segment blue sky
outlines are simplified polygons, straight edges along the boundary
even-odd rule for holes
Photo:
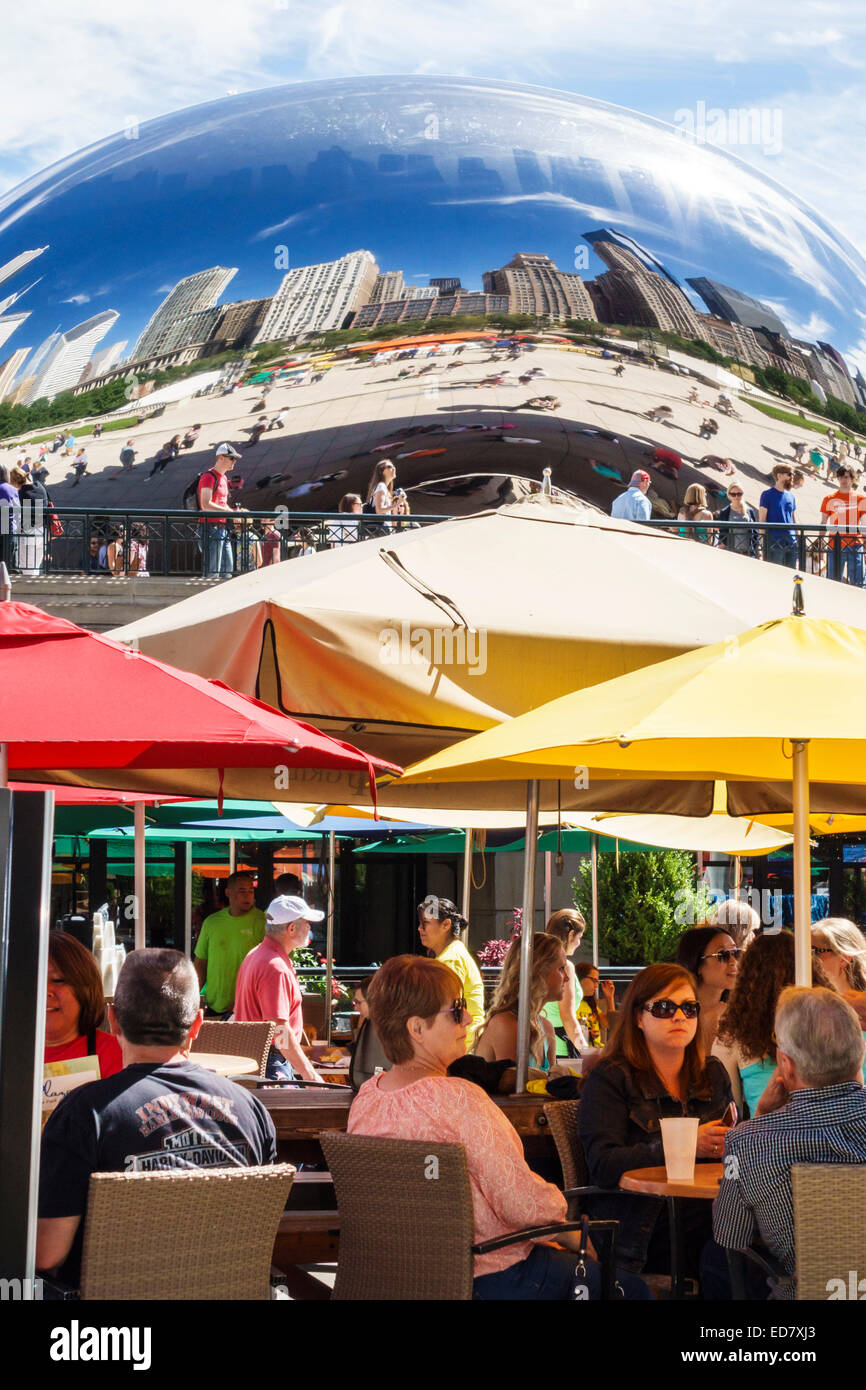
[[[784,0],[720,0],[698,7],[693,0],[665,0],[661,6],[633,0],[549,0],[541,7],[520,0],[393,0],[133,0],[85,0],[73,7],[61,0],[32,0],[25,6],[8,7],[4,19],[4,98],[0,112],[0,190],[126,124],[237,91],[318,78],[414,73],[502,78],[584,93],[675,123],[679,111],[750,106],[781,114],[781,148],[770,155],[752,145],[727,146],[814,204],[862,250],[866,244],[866,191],[858,173],[866,146],[862,90],[866,51],[866,8],[851,1],[792,5]]]

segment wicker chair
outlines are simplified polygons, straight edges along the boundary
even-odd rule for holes
[[[264,1078],[269,1050],[277,1027],[276,1021],[225,1021],[210,1020],[203,1022],[191,1049],[192,1055],[196,1052],[254,1058],[257,1064],[259,1077]]]
[[[554,1139],[562,1171],[564,1191],[569,1203],[568,1214],[570,1220],[576,1220],[581,1213],[581,1198],[594,1195],[611,1196],[611,1191],[591,1184],[589,1172],[578,1128],[579,1100],[568,1100],[548,1103],[543,1108],[549,1129]],[[659,1296],[679,1298],[696,1292],[694,1281],[680,1278],[676,1261],[671,1276],[642,1272],[641,1276]],[[666,1205],[671,1237],[672,1250],[677,1250],[677,1216],[673,1201],[667,1198]],[[629,1200],[632,1194],[621,1192],[622,1200]]]
[[[473,1256],[528,1239],[581,1228],[581,1221],[531,1228],[475,1245],[471,1187],[465,1151],[461,1145],[387,1139],[328,1131],[319,1136],[334,1182],[340,1219],[340,1249],[333,1298],[340,1300],[432,1301],[465,1300],[472,1298]],[[615,1222],[590,1223],[590,1231],[602,1263],[606,1295],[613,1297]]]
[[[89,1187],[81,1267],[81,1299],[86,1300],[268,1300],[270,1293],[271,1258],[279,1222],[297,1170],[287,1163],[259,1167],[92,1174]]]
[[[852,1218],[866,1207],[866,1165],[821,1164],[809,1165],[797,1164],[791,1167],[796,1255],[797,1300],[827,1300],[832,1288],[830,1281],[842,1279],[846,1298],[856,1298],[863,1296],[856,1288],[852,1294],[848,1286],[851,1271],[857,1271],[855,1282],[866,1275],[866,1234],[861,1220]]]

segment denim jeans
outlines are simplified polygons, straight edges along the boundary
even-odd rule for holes
[[[528,1257],[504,1270],[474,1278],[472,1299],[486,1301],[540,1300],[547,1301],[569,1301],[575,1298],[575,1269],[578,1258],[575,1253],[541,1244],[535,1246]],[[649,1300],[652,1296],[648,1287],[637,1275],[617,1270],[617,1277],[628,1300]],[[601,1295],[601,1268],[595,1261],[586,1260],[586,1285],[589,1300],[599,1300]]]
[[[285,1059],[278,1049],[271,1045],[266,1064],[266,1078],[273,1080],[293,1080],[295,1075],[292,1067]]]
[[[203,536],[199,536],[198,545],[203,557],[202,570],[204,577],[213,577],[224,578],[232,576],[234,568],[233,553],[226,526],[204,522],[203,527]]]
[[[862,547],[858,545],[843,545],[830,569],[831,576],[862,588],[864,581],[864,560]]]
[[[767,543],[767,558],[770,562],[780,564],[790,568],[797,568],[798,562],[798,545],[796,541],[786,537],[779,537],[775,539],[770,532]]]

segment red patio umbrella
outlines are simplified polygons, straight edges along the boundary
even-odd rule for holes
[[[222,799],[227,775],[233,774],[233,796],[274,795],[280,768],[316,769],[325,774],[348,774],[367,782],[375,806],[375,774],[401,771],[226,686],[178,669],[24,603],[0,602],[0,786],[14,773],[18,782],[59,783]]]

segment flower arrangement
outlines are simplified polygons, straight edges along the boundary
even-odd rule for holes
[[[308,969],[321,969],[321,974],[301,976],[302,987],[305,991],[319,993],[324,997],[326,992],[326,958],[307,948],[299,948],[291,953],[293,964],[297,967]],[[352,994],[341,985],[335,976],[331,979],[331,1000],[332,1008],[341,1004],[352,1004]]]
[[[514,907],[508,925],[511,929],[510,936],[506,939],[492,939],[484,943],[477,953],[478,961],[482,966],[500,968],[502,967],[508,948],[513,940],[521,935],[522,925],[522,908]]]

